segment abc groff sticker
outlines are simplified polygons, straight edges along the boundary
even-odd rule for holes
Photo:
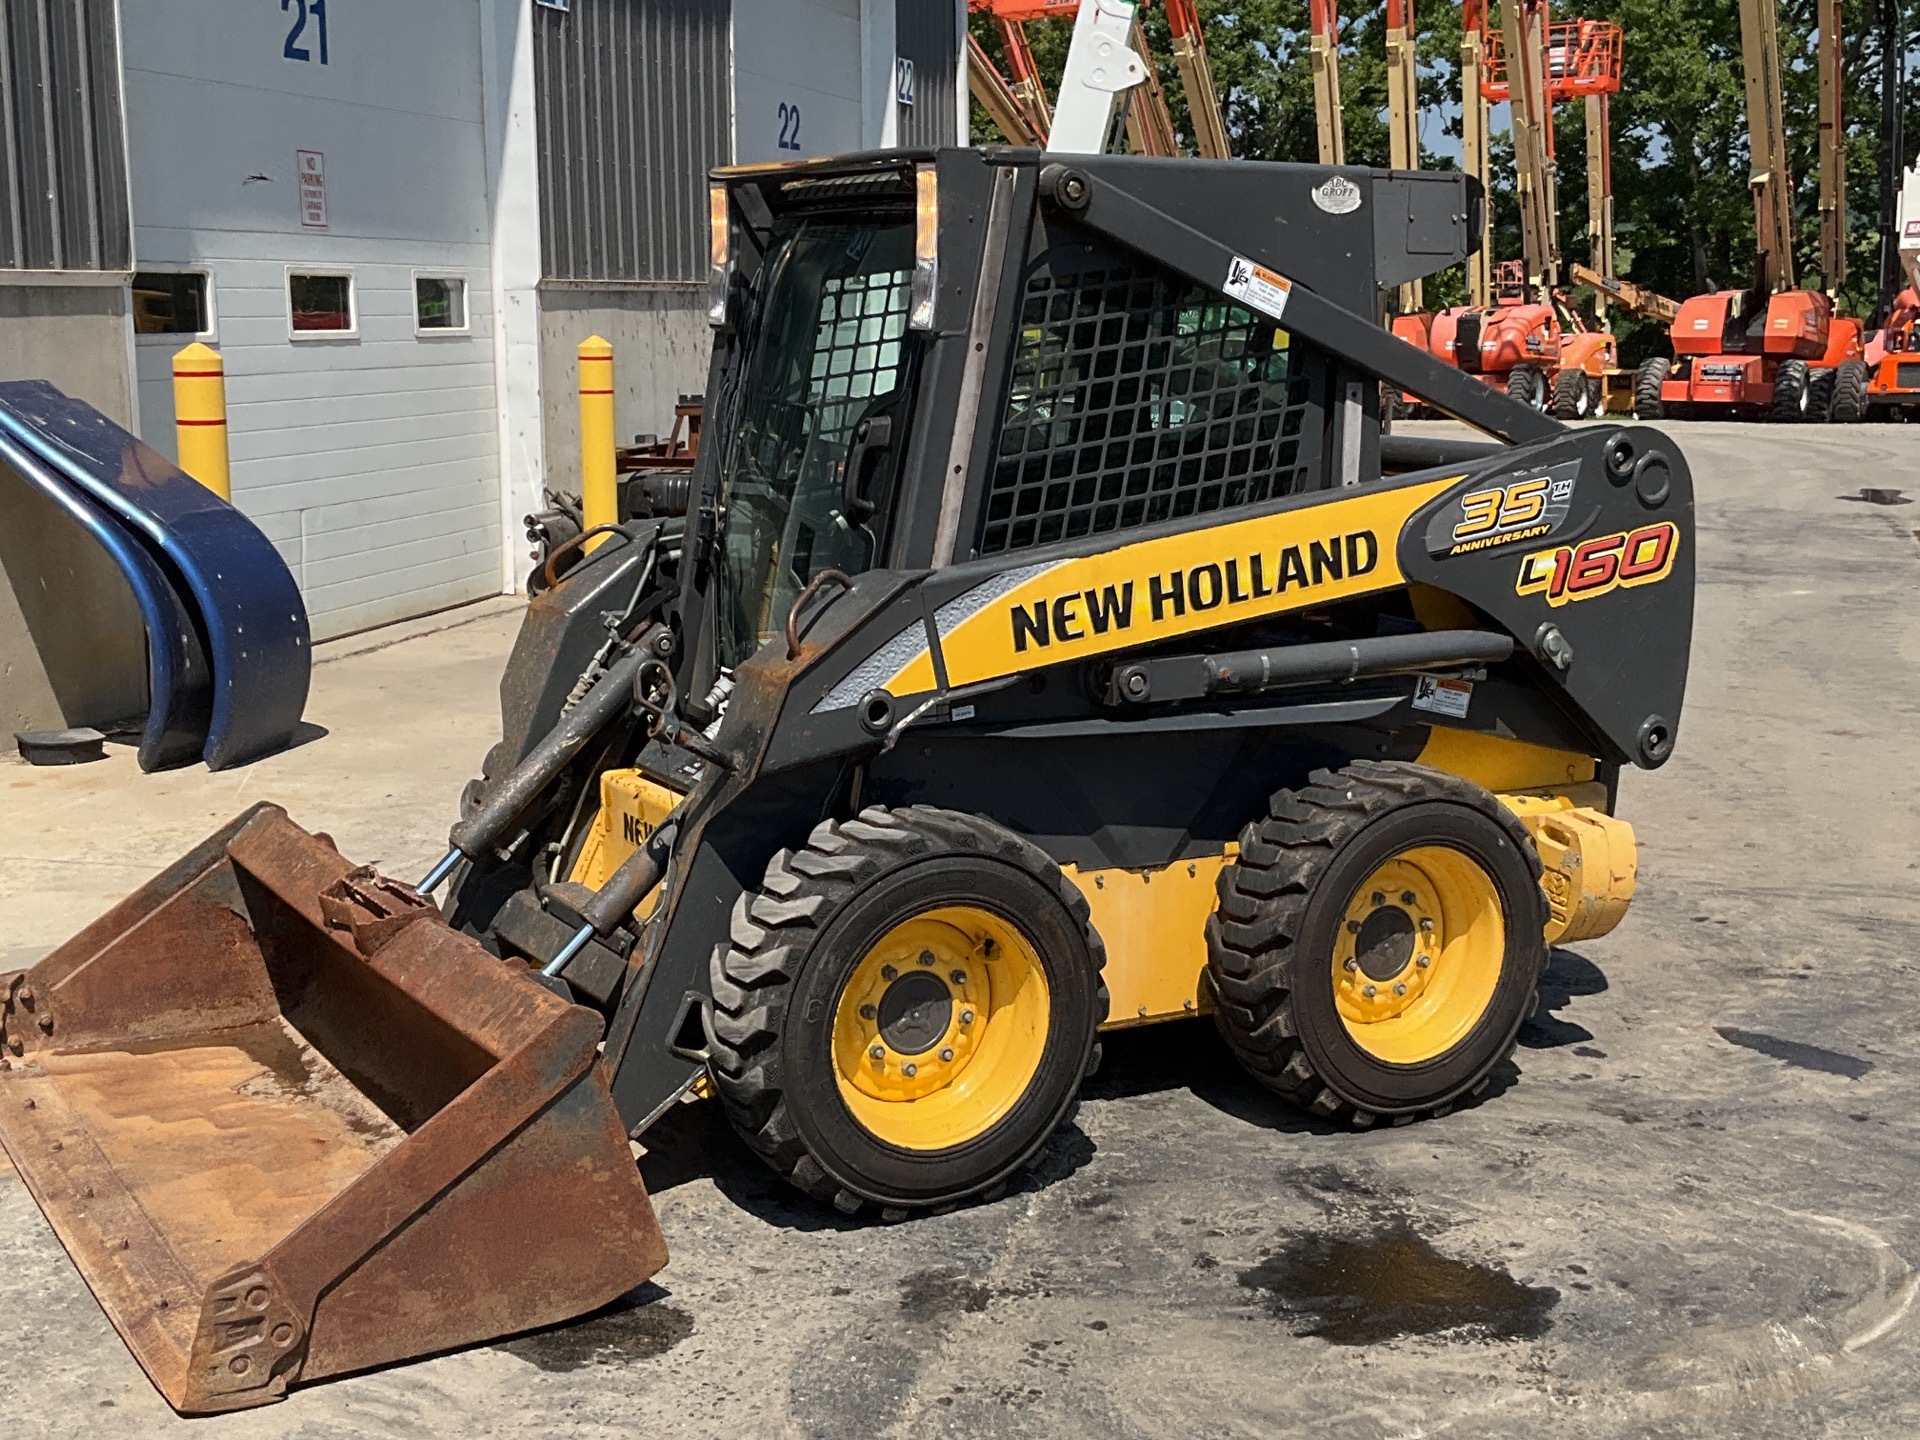
[[[1462,491],[1437,511],[1429,521],[1425,541],[1430,556],[1448,558],[1534,540],[1556,533],[1570,513],[1581,462],[1568,460],[1523,477]]]

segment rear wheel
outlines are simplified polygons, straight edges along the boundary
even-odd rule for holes
[[[1444,1113],[1463,1095],[1477,1092],[1513,1047],[1519,1026],[1532,1013],[1547,952],[1539,860],[1520,825],[1490,793],[1457,777],[1416,765],[1362,761],[1339,772],[1318,771],[1305,788],[1275,795],[1266,818],[1242,831],[1239,857],[1221,874],[1219,910],[1208,922],[1208,982],[1214,995],[1218,1027],[1242,1064],[1268,1088],[1316,1113],[1365,1125],[1380,1117]]]
[[[1665,408],[1662,396],[1662,387],[1671,368],[1671,361],[1666,357],[1651,357],[1641,363],[1635,374],[1634,411],[1636,418],[1650,421],[1665,418]]]
[[[951,1202],[992,1191],[1032,1161],[1072,1110],[1105,1016],[1104,951],[1079,891],[1038,847],[979,817],[925,807],[870,809],[851,821],[822,823],[803,849],[776,854],[759,891],[742,896],[734,910],[730,942],[713,960],[712,1075],[728,1116],[749,1146],[798,1187],[851,1213],[867,1201],[898,1210]]]
[[[1600,416],[1605,410],[1606,388],[1605,380],[1598,376],[1588,376],[1588,391],[1589,415]]]
[[[1869,372],[1865,362],[1858,360],[1848,360],[1841,363],[1833,373],[1829,417],[1835,423],[1858,423],[1867,416]]]
[[[1835,371],[1825,370],[1811,373],[1808,385],[1807,419],[1814,422],[1825,422],[1833,418],[1832,411],[1834,393]]]
[[[1590,378],[1582,370],[1561,370],[1554,380],[1552,410],[1557,419],[1568,420],[1588,418],[1593,412],[1593,390],[1589,383]]]
[[[1506,388],[1509,397],[1538,410],[1545,411],[1547,400],[1547,387],[1544,374],[1535,367],[1528,365],[1519,365],[1509,372]]]
[[[1775,376],[1771,412],[1773,420],[1786,422],[1802,422],[1810,417],[1812,397],[1810,369],[1805,361],[1796,358],[1781,361]]]

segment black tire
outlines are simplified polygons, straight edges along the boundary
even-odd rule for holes
[[[751,1149],[800,1189],[851,1214],[869,1202],[895,1213],[991,1194],[1037,1158],[1051,1135],[1073,1115],[1082,1079],[1098,1064],[1097,1029],[1107,1016],[1103,943],[1090,926],[1087,902],[1056,864],[1033,844],[980,817],[922,806],[866,809],[853,821],[820,823],[801,849],[776,853],[759,890],[742,895],[733,912],[730,945],[718,948],[712,961],[711,1076],[728,1118]],[[1027,939],[1043,967],[1049,999],[1047,1034],[1035,1071],[1016,1101],[981,1134],[943,1149],[906,1149],[868,1131],[841,1096],[833,1052],[834,1016],[848,981],[882,936],[906,920],[955,904],[988,910]]]
[[[1801,423],[1811,418],[1812,400],[1810,368],[1804,360],[1791,358],[1780,363],[1775,375],[1771,415],[1774,420],[1787,423]]]
[[[1408,406],[1400,390],[1391,384],[1383,383],[1381,391],[1381,409],[1382,419],[1389,424],[1400,419],[1407,418]]]
[[[1590,378],[1580,369],[1561,370],[1554,379],[1552,411],[1556,418],[1563,420],[1575,420],[1587,418],[1593,413],[1593,392],[1589,382]]]
[[[1807,420],[1816,423],[1825,423],[1832,419],[1835,373],[1832,369],[1810,373],[1808,388]]]
[[[1506,388],[1509,397],[1540,411],[1545,411],[1547,398],[1547,387],[1544,375],[1539,369],[1530,365],[1519,365],[1509,372]]]
[[[1588,387],[1589,415],[1597,418],[1603,416],[1605,411],[1606,393],[1606,381],[1600,376],[1588,376]]]
[[[1828,415],[1833,423],[1860,423],[1867,415],[1869,372],[1864,361],[1851,359],[1841,363],[1832,374],[1831,397]]]
[[[1543,935],[1547,914],[1539,859],[1520,824],[1491,793],[1458,777],[1409,763],[1358,761],[1338,772],[1316,771],[1306,787],[1274,796],[1267,818],[1245,827],[1238,857],[1220,876],[1218,909],[1208,922],[1207,980],[1214,998],[1217,1027],[1242,1065],[1270,1090],[1314,1113],[1364,1126],[1385,1115],[1398,1119],[1446,1113],[1464,1095],[1480,1093],[1494,1068],[1512,1052],[1520,1025],[1533,1013],[1548,951]],[[1349,1033],[1336,1005],[1333,959],[1342,919],[1364,881],[1385,861],[1417,845],[1455,850],[1479,867],[1498,897],[1505,929],[1499,973],[1484,1007],[1462,1038],[1440,1053],[1411,1064],[1389,1064],[1370,1055]]]
[[[1634,413],[1639,420],[1654,421],[1666,418],[1662,387],[1671,369],[1671,359],[1655,356],[1643,361],[1635,372]]]

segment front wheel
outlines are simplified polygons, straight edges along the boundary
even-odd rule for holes
[[[1849,359],[1841,363],[1833,373],[1829,417],[1835,423],[1858,423],[1867,416],[1870,373],[1863,360]]]
[[[1072,1111],[1106,1014],[1102,948],[1083,897],[1052,860],[1029,842],[980,817],[918,806],[896,810],[870,808],[851,821],[821,823],[802,849],[777,853],[760,888],[735,904],[729,943],[712,962],[711,1074],[728,1117],[751,1148],[796,1186],[850,1214],[870,1202],[898,1212],[990,1193],[1032,1161]]]
[[[1316,771],[1306,787],[1274,796],[1267,817],[1242,831],[1238,859],[1221,873],[1218,910],[1208,923],[1208,980],[1221,1033],[1241,1063],[1268,1088],[1313,1112],[1364,1126],[1379,1118],[1445,1113],[1463,1095],[1477,1093],[1514,1045],[1519,1027],[1532,1012],[1547,953],[1540,861],[1520,824],[1491,793],[1458,777],[1408,763],[1359,761],[1338,772]]]

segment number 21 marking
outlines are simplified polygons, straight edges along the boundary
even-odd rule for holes
[[[297,6],[297,15],[283,45],[283,57],[309,63],[313,58],[309,47],[295,44],[302,36],[310,18],[315,22],[318,35],[319,63],[326,66],[329,62],[327,24],[325,6],[326,0],[280,0],[280,7],[283,13]]]

